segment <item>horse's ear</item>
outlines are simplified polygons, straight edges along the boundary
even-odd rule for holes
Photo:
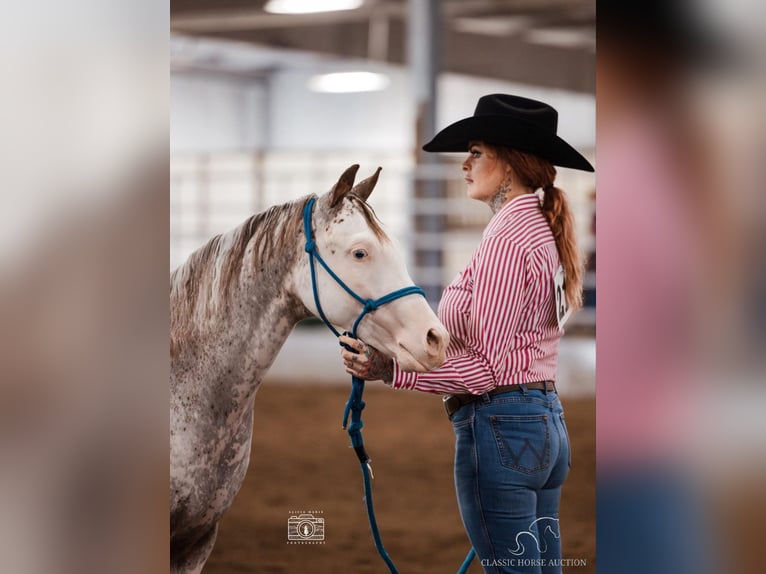
[[[355,164],[346,169],[330,192],[330,203],[331,207],[335,207],[352,188],[353,186],[356,174],[359,168],[359,164]]]
[[[376,185],[378,180],[379,174],[382,168],[378,167],[375,173],[362,181],[353,188],[353,193],[366,201],[372,192]]]

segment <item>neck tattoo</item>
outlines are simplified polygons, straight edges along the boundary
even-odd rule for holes
[[[500,210],[507,200],[511,190],[511,184],[510,180],[504,180],[499,187],[495,194],[488,202],[488,203],[494,215]]]

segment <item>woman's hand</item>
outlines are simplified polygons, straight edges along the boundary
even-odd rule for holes
[[[390,359],[374,348],[367,345],[360,340],[352,338],[342,335],[339,340],[341,344],[344,344],[358,351],[357,355],[343,348],[341,354],[346,368],[346,372],[364,380],[381,380],[390,384],[393,380],[393,359]]]

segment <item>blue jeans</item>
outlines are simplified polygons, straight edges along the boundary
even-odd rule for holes
[[[570,449],[562,405],[554,391],[528,390],[524,387],[521,392],[513,392],[490,396],[486,394],[452,414],[451,419],[456,436],[455,479],[458,502],[463,523],[484,571],[489,574],[524,573],[548,574],[561,573],[561,543],[558,516],[561,487],[568,474],[570,463]]]

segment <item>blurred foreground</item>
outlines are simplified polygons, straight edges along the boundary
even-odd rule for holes
[[[24,574],[142,573],[167,571],[168,558],[168,273],[168,3],[139,2],[41,2],[4,5],[0,24],[0,74],[3,78],[0,106],[0,400],[0,548],[4,572]]]
[[[763,168],[766,151],[764,8],[763,2],[598,1],[598,79],[597,230],[599,261],[597,331],[598,559],[601,572],[670,574],[763,571],[763,545],[755,543],[749,534],[763,518],[766,471],[766,421],[761,413],[766,405],[766,320],[766,234],[766,172]]]

